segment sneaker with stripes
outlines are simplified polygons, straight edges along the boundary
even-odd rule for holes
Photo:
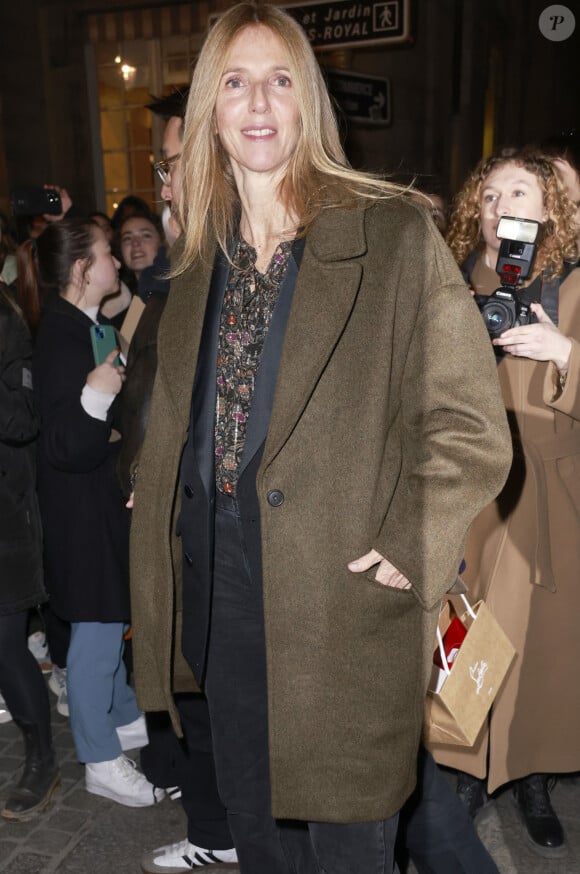
[[[147,854],[142,858],[141,865],[144,874],[183,874],[189,874],[192,870],[212,865],[219,865],[222,869],[238,868],[238,861],[235,849],[221,850],[212,850],[200,848],[186,840],[180,842],[160,847]]]

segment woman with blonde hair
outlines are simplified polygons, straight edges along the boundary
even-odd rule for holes
[[[458,792],[474,816],[497,788],[513,780],[514,794],[534,848],[551,856],[563,850],[563,831],[550,802],[547,775],[580,770],[580,690],[575,672],[580,661],[580,639],[577,626],[580,596],[576,569],[580,566],[580,380],[580,270],[570,268],[577,258],[572,204],[566,196],[551,161],[539,153],[526,151],[484,161],[473,171],[456,200],[448,237],[449,246],[477,295],[489,295],[500,285],[496,267],[501,240],[497,237],[498,221],[506,216],[537,221],[541,230],[531,277],[516,293],[534,315],[492,339],[498,355],[498,373],[512,434],[514,459],[508,482],[496,500],[477,517],[471,529],[466,551],[467,570],[464,576],[475,599],[483,596],[516,648],[517,655],[504,686],[493,707],[489,724],[472,750],[437,748],[434,755],[441,763],[460,769]]]
[[[131,552],[136,684],[143,709],[176,711],[171,692],[193,676],[208,698],[219,787],[243,874],[391,872],[398,811],[414,787],[428,662],[439,599],[455,580],[469,520],[501,488],[510,452],[492,356],[479,315],[432,221],[393,185],[350,168],[342,151],[328,93],[304,30],[279,7],[242,3],[225,12],[208,34],[191,83],[180,164],[182,237],[175,247],[172,288],[159,330],[157,373],[148,428],[136,473]]]

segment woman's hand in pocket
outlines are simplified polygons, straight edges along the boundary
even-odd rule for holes
[[[386,586],[407,590],[411,588],[411,584],[408,579],[401,574],[394,565],[393,565],[376,550],[372,549],[362,557],[348,564],[349,570],[355,573],[359,573],[367,571],[375,565],[378,565],[375,576],[376,581]]]

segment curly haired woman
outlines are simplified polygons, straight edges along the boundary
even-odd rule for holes
[[[514,460],[508,481],[499,497],[475,519],[468,539],[466,580],[475,599],[483,596],[515,646],[518,654],[491,714],[490,720],[473,749],[464,751],[441,746],[434,751],[439,762],[459,769],[458,792],[474,816],[488,800],[488,793],[512,780],[514,794],[534,847],[549,856],[563,852],[564,834],[549,798],[548,775],[580,770],[580,688],[577,681],[580,647],[577,618],[580,605],[577,570],[580,564],[580,270],[570,268],[577,258],[572,206],[550,161],[538,153],[522,152],[484,161],[474,170],[457,198],[447,240],[475,293],[489,295],[500,285],[495,269],[501,241],[495,232],[502,215],[535,220],[542,226],[532,276],[526,291],[535,317],[532,324],[513,327],[492,341],[498,353],[498,372],[513,437]]]

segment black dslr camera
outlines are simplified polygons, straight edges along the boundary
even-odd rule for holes
[[[502,217],[499,221],[496,233],[501,240],[496,270],[500,277],[501,286],[490,295],[475,295],[474,298],[481,311],[488,333],[492,339],[499,337],[503,332],[515,326],[527,325],[537,320],[530,308],[530,301],[524,300],[519,289],[525,279],[529,276],[536,252],[536,241],[540,226],[538,222],[520,218]]]

